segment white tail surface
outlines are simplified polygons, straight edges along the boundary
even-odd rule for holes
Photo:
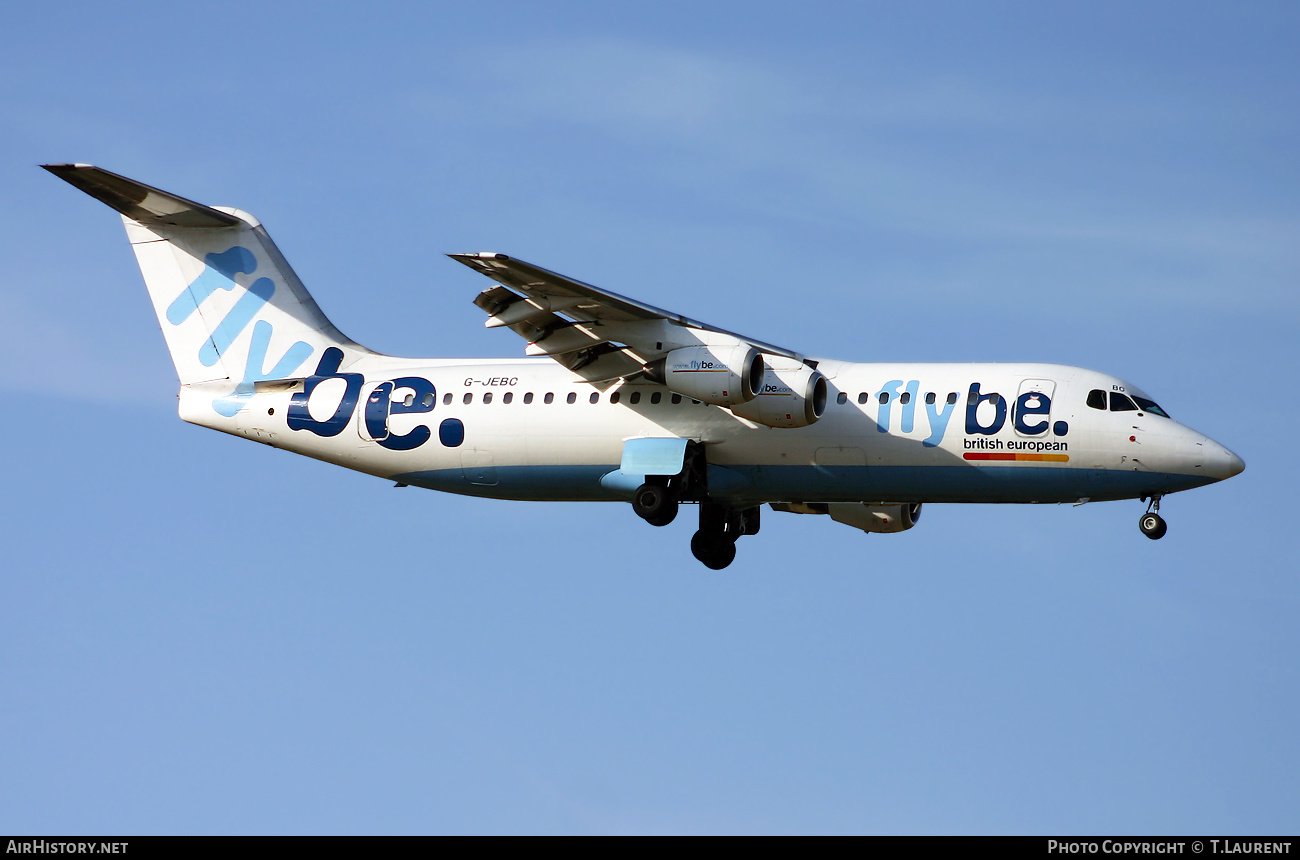
[[[120,212],[182,386],[229,380],[232,392],[213,401],[213,407],[220,415],[233,416],[253,392],[255,382],[309,375],[328,347],[340,349],[344,368],[372,352],[346,338],[324,315],[258,221],[238,209],[208,207],[88,165],[50,165],[45,168]]]

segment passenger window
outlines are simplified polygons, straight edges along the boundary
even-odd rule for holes
[[[426,393],[422,399],[422,405],[426,408],[432,407],[434,400],[434,394],[430,392],[431,393]]]
[[[453,395],[450,393],[445,393],[443,400],[444,405],[450,405],[453,399]]]
[[[463,397],[463,403],[467,405],[471,404],[473,395],[470,393],[466,393]]]
[[[631,404],[639,404],[641,397],[641,393],[636,391],[631,393],[629,400]]]
[[[907,404],[910,402],[911,396],[910,392],[903,392],[900,398],[900,404]]]
[[[673,393],[671,396],[671,402],[675,405],[680,404],[682,400],[682,395]]]
[[[530,404],[533,402],[534,396],[532,392],[526,392],[523,398],[523,404]]]
[[[506,392],[503,396],[503,404],[510,404],[513,399],[513,392]]]
[[[652,392],[650,399],[651,404],[659,404],[662,399],[662,394],[659,392]]]
[[[483,395],[482,403],[489,404],[492,402],[493,396],[492,392],[488,392]]]
[[[599,402],[599,396],[600,396],[598,392],[594,392],[589,396],[589,401],[591,404],[595,404]]]
[[[845,392],[840,392],[837,396],[836,401],[838,405],[842,405],[846,404],[848,397]]]
[[[551,392],[547,392],[544,397],[544,403],[550,405],[554,400],[554,394]]]
[[[950,392],[946,400],[946,404],[955,405],[958,399],[958,394],[955,392]]]
[[[576,392],[571,392],[566,396],[566,401],[568,404],[572,404],[576,402]]]
[[[1088,407],[1105,411],[1107,408],[1106,392],[1098,389],[1094,389],[1089,392],[1086,403]]]
[[[936,403],[936,394],[933,392],[927,392],[925,398],[925,403],[928,405],[932,405]]]
[[[978,395],[973,391],[968,392],[967,405],[970,406],[976,406],[978,403]]]
[[[702,405],[702,401],[692,399],[692,403],[695,405]]]
[[[1137,411],[1137,407],[1126,395],[1112,391],[1110,394],[1110,411],[1120,412],[1123,411]]]
[[[609,402],[612,404],[618,404],[621,399],[621,391],[615,391],[610,395]]]
[[[415,395],[413,392],[406,395],[402,402],[405,407],[413,407],[415,400]]]
[[[859,394],[857,401],[861,405],[867,403],[869,399],[869,395],[866,391]]]
[[[878,400],[879,404],[883,405],[889,403],[889,393],[881,391],[878,396]]]

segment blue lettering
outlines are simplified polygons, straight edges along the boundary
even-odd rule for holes
[[[970,385],[966,412],[965,433],[973,434],[993,435],[1000,431],[1005,424],[1007,409],[1005,399],[995,392],[985,395],[980,394],[980,383],[976,382]],[[987,401],[993,404],[995,411],[993,423],[987,427],[979,423],[977,412],[980,404]]]
[[[457,418],[449,418],[440,423],[439,430],[439,440],[445,447],[458,447],[463,443],[465,436],[464,424]]]
[[[382,446],[391,450],[411,450],[425,443],[432,436],[428,426],[419,425],[403,436],[392,436],[386,423],[390,414],[421,414],[431,412],[436,404],[436,390],[432,383],[422,377],[404,377],[380,385],[372,392],[366,403],[364,417],[367,433]],[[412,394],[395,402],[391,399],[393,391],[410,390]],[[409,405],[404,401],[411,400]]]
[[[907,397],[906,401],[903,405],[900,428],[903,433],[909,433],[913,431],[914,425],[914,416],[917,396],[919,388],[919,381],[914,380],[907,383],[905,390]]]
[[[923,447],[937,447],[944,437],[948,423],[956,406],[955,402],[949,403],[945,401],[943,410],[939,411],[936,404],[926,403],[926,410],[931,432],[929,437],[923,441]]]
[[[295,371],[312,354],[312,347],[301,340],[291,345],[275,366],[268,371],[263,370],[270,341],[273,331],[273,325],[261,319],[255,325],[250,340],[248,358],[245,368],[243,380],[238,384],[233,394],[213,400],[213,408],[219,414],[226,417],[232,417],[239,412],[250,397],[254,394],[256,382],[271,379],[283,379]]]
[[[891,380],[883,385],[877,397],[879,402],[879,394],[885,395],[884,401],[879,403],[877,425],[878,432],[885,433],[889,431],[890,417],[893,400],[898,396],[898,387],[903,384],[903,380]]]
[[[260,310],[270,299],[275,291],[275,284],[268,278],[259,278],[245,292],[218,325],[209,338],[200,348],[199,357],[204,366],[210,367],[214,365],[242,331],[249,325]]]
[[[224,252],[205,254],[206,269],[171,303],[166,313],[167,320],[174,325],[179,325],[195,312],[202,303],[218,289],[229,291],[235,286],[234,276],[241,273],[251,274],[259,267],[255,255],[244,246],[235,246]]]
[[[1031,436],[1044,434],[1048,428],[1049,422],[1046,418],[1031,425],[1026,420],[1026,416],[1046,416],[1050,414],[1051,400],[1044,393],[1031,391],[1021,394],[1017,400],[1013,422],[1015,428],[1018,433]]]
[[[337,372],[345,353],[336,347],[330,347],[324,352],[315,372],[305,380],[303,392],[293,393],[286,417],[287,425],[292,430],[307,430],[323,437],[336,436],[346,427],[355,409],[364,377],[360,374]],[[311,394],[320,383],[331,378],[343,379],[346,384],[345,392],[333,416],[324,421],[317,421],[311,416],[308,405]]]
[[[367,433],[374,441],[381,442],[389,435],[387,424],[393,384],[390,380],[379,385],[369,394],[364,412],[364,420]]]

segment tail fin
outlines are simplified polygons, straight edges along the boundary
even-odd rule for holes
[[[343,365],[371,352],[348,339],[325,317],[257,219],[237,209],[208,207],[87,164],[44,165],[45,169],[120,212],[182,386],[229,379],[235,390],[213,402],[213,409],[228,417],[238,412],[258,381],[299,376],[310,358],[332,347],[340,350]]]

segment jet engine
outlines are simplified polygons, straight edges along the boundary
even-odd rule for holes
[[[882,504],[852,503],[772,503],[771,507],[778,511],[805,514],[829,515],[833,520],[869,533],[896,533],[910,529],[918,522],[922,506],[920,503]]]
[[[862,530],[868,533],[894,533],[904,531],[913,527],[919,519],[922,505],[918,502],[888,505],[854,504],[828,504],[829,514],[833,520]]]
[[[765,356],[766,370],[757,396],[748,402],[730,407],[733,414],[775,428],[793,428],[809,426],[819,420],[826,408],[828,384],[822,373],[795,360]]]
[[[647,377],[663,384],[671,391],[713,405],[729,407],[753,400],[761,386],[766,367],[761,353],[746,343],[726,345],[686,347],[673,350],[648,368]]]

